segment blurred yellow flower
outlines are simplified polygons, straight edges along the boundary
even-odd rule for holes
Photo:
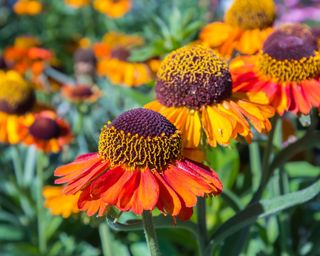
[[[86,6],[90,4],[90,0],[64,0],[65,4],[66,4],[74,8],[78,8]]]
[[[34,0],[18,0],[15,4],[13,8],[16,14],[21,15],[36,15],[40,13],[41,12],[43,7],[41,2]]]
[[[72,214],[74,213],[78,213],[79,211],[77,204],[77,203],[80,193],[78,193],[74,195],[65,195],[63,192],[63,187],[59,186],[45,186],[43,190],[43,195],[45,199],[45,207],[50,210],[51,214],[54,215],[58,215],[67,218]]]
[[[98,11],[103,13],[112,18],[119,18],[125,15],[132,7],[132,1],[130,0],[95,0],[94,3],[94,8]]]

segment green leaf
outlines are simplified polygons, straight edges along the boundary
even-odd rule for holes
[[[9,225],[0,225],[0,240],[12,241],[13,240],[15,241],[20,240],[23,238],[23,234],[22,230],[16,227]]]
[[[281,211],[289,208],[295,205],[301,204],[310,200],[320,193],[320,179],[308,187],[302,190],[277,197],[270,199],[264,200],[250,205],[223,224],[216,230],[210,238],[210,242],[207,248],[207,255],[211,255],[211,251],[214,245],[221,241],[230,235],[240,230],[245,227],[254,223],[260,218],[264,218],[277,213]]]
[[[299,161],[301,162],[295,162],[287,163],[285,166],[285,168],[290,177],[294,178],[299,177],[316,177],[320,175],[320,170],[319,166],[314,166],[307,162]]]

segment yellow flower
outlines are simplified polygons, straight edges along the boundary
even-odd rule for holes
[[[90,4],[90,0],[64,0],[65,4],[66,4],[74,8],[78,8],[86,6]]]
[[[253,0],[235,0],[231,6],[227,11],[224,18],[224,22],[214,22],[207,25],[203,28],[200,34],[200,40],[206,45],[214,49],[217,49],[223,56],[230,57],[235,49],[236,50],[244,54],[252,54],[258,51],[261,47],[264,40],[272,31],[272,27],[275,17],[275,5],[273,0],[265,0],[261,1]]]
[[[42,10],[42,3],[38,1],[34,0],[18,0],[15,4],[13,10],[19,15],[31,15],[31,16],[39,14]]]
[[[132,6],[132,0],[95,0],[94,3],[94,8],[98,11],[103,13],[112,18],[119,18],[125,15],[125,14],[131,10]]]
[[[65,195],[63,192],[63,187],[59,186],[45,186],[43,190],[43,195],[45,199],[45,207],[50,210],[51,214],[54,215],[62,216],[64,218],[68,218],[71,214],[78,213],[79,211],[77,204],[77,202],[79,198],[80,193],[78,193],[74,195]]]
[[[14,71],[10,71],[6,72],[0,70],[0,138],[0,143],[6,143],[15,144],[21,141],[23,135],[21,130],[22,124],[31,118],[30,114],[33,109],[35,105],[35,97],[34,92],[32,88],[21,76],[21,75]]]
[[[185,148],[196,148],[199,146],[203,130],[206,135],[208,142],[211,146],[222,145],[228,145],[231,139],[235,139],[242,135],[249,143],[253,135],[250,129],[250,123],[256,128],[258,132],[267,132],[272,128],[268,119],[273,116],[274,110],[268,104],[268,100],[265,94],[259,93],[241,92],[240,88],[232,88],[231,76],[226,63],[214,53],[211,49],[201,45],[189,45],[173,52],[164,59],[157,74],[156,89],[156,96],[157,100],[150,103],[144,107],[157,111],[169,119],[182,133]]]

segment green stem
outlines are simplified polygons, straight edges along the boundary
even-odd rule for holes
[[[45,228],[44,223],[45,225],[44,216],[43,199],[42,194],[43,188],[44,174],[43,176],[44,160],[44,156],[42,152],[38,152],[37,165],[37,195],[36,199],[37,207],[37,214],[38,218],[37,222],[38,226],[38,236],[39,250],[41,255],[45,254],[47,249],[45,232]]]
[[[268,182],[270,176],[269,171],[270,170],[269,165],[272,152],[274,136],[275,136],[276,126],[278,118],[278,116],[276,116],[271,119],[272,128],[269,134],[267,145],[267,146],[264,152],[262,163],[262,175],[260,184],[257,191],[256,192],[253,196],[252,201],[251,199],[250,204],[259,200],[262,195],[264,189]]]
[[[201,197],[199,199],[198,197],[197,208],[197,223],[198,227],[199,251],[199,255],[201,256],[205,256],[205,250],[208,239],[207,229],[206,216],[206,209],[205,198]]]
[[[106,256],[114,255],[112,251],[111,241],[112,239],[110,231],[108,226],[107,223],[103,222],[104,223],[100,223],[99,228],[99,232],[101,243],[103,255]]]
[[[142,215],[144,230],[147,243],[150,253],[151,256],[158,256],[160,255],[160,251],[159,246],[157,240],[156,234],[153,223],[152,219],[152,215],[150,211],[144,211]]]

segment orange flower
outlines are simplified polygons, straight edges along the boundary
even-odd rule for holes
[[[39,41],[35,38],[28,36],[23,36],[25,37],[20,37],[15,41],[15,45],[10,47],[6,48],[4,52],[4,58],[6,62],[10,68],[15,70],[22,74],[30,70],[32,72],[33,78],[38,76],[42,73],[44,69],[46,64],[54,58],[53,53],[49,50],[38,47]]]
[[[64,191],[67,195],[81,192],[78,203],[80,210],[87,210],[83,207],[89,202],[98,201],[97,211],[103,201],[105,207],[114,206],[121,211],[131,211],[138,215],[147,210],[153,210],[156,206],[163,213],[186,220],[192,216],[192,209],[196,204],[198,196],[217,195],[222,192],[222,185],[216,173],[212,170],[202,165],[181,157],[181,139],[180,132],[165,118],[156,112],[145,109],[133,109],[122,114],[112,122],[104,126],[100,135],[98,152],[80,156],[74,162],[55,169],[55,176],[61,177],[54,182],[58,184],[66,184]],[[100,208],[99,215],[103,214]]]
[[[0,70],[0,138],[0,143],[18,144],[22,139],[21,128],[25,122],[32,118],[32,113],[36,105],[34,92],[32,88],[21,76],[21,75],[14,71],[10,71],[6,72]]]
[[[275,5],[273,0],[255,1],[257,0],[235,0],[224,16],[224,22],[214,22],[209,24],[203,28],[200,34],[200,39],[205,45],[218,50],[221,55],[228,57],[230,57],[235,50],[241,53],[248,54],[253,54],[260,50],[265,39],[273,30],[271,27],[275,18]]]
[[[51,186],[45,186],[43,190],[43,195],[45,199],[45,207],[49,209],[52,215],[56,215],[61,216],[64,218],[68,218],[72,214],[80,212],[77,206],[77,203],[80,193],[78,193],[74,195],[65,195],[63,192],[63,187]]]
[[[38,1],[34,0],[18,0],[15,4],[13,8],[16,14],[17,13],[19,15],[36,15],[42,12],[42,3]]]
[[[132,6],[132,0],[95,0],[93,5],[96,10],[103,13],[112,18],[119,18],[123,16],[131,10]]]
[[[22,129],[26,135],[23,139],[23,143],[27,145],[34,145],[38,149],[43,151],[46,153],[57,153],[61,151],[64,145],[68,144],[72,140],[72,136],[70,128],[68,124],[63,120],[57,116],[54,112],[50,111],[43,111],[31,117]]]
[[[274,113],[273,109],[268,105],[268,100],[265,94],[261,93],[242,92],[236,87],[232,88],[231,76],[226,63],[214,53],[211,49],[201,45],[188,45],[169,54],[163,61],[158,72],[156,84],[156,94],[157,100],[150,103],[144,107],[151,109],[160,113],[169,119],[182,133],[185,148],[195,148],[199,147],[203,131],[206,135],[208,142],[211,146],[222,145],[228,145],[231,139],[235,139],[241,134],[249,143],[253,135],[251,131],[249,122],[261,133],[268,132],[271,128],[268,118],[272,117]]]
[[[64,85],[62,89],[62,94],[64,97],[72,102],[77,103],[92,103],[96,101],[101,97],[102,93],[100,89],[95,86],[83,85],[75,85],[77,86],[69,85]]]
[[[74,8],[80,8],[86,6],[90,4],[90,0],[64,0],[65,4],[66,4]]]
[[[264,91],[268,96],[279,115],[283,115],[287,110],[296,114],[308,114],[313,107],[320,107],[320,54],[310,30],[307,26],[296,24],[287,24],[278,29],[267,38],[260,53],[254,56],[239,57],[234,60],[231,65],[231,69],[235,86],[246,91]]]
[[[99,75],[103,75],[107,77],[112,83],[116,84],[120,84],[132,87],[140,86],[144,84],[149,83],[152,79],[152,72],[147,64],[142,62],[133,62],[129,61],[132,49],[143,44],[143,39],[137,36],[131,36],[120,33],[114,32],[108,32],[104,37],[102,42],[94,45],[94,50],[95,54],[98,59],[97,72]]]

